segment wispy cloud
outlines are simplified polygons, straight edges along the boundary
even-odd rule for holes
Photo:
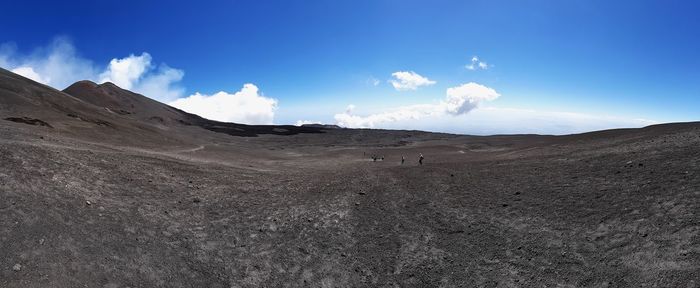
[[[484,61],[480,60],[478,56],[473,56],[470,63],[465,66],[467,70],[478,70],[476,69],[486,70],[490,67],[488,63]]]
[[[395,89],[399,91],[408,90],[415,90],[422,86],[427,86],[435,84],[436,82],[420,75],[412,71],[399,71],[391,74],[394,79],[388,81],[390,82]]]
[[[366,82],[367,84],[373,86],[377,86],[382,82],[378,79],[373,77],[371,77],[366,80]]]

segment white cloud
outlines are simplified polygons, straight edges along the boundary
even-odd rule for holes
[[[53,40],[47,47],[43,47],[36,49],[31,53],[27,55],[23,55],[16,53],[16,47],[12,44],[3,44],[0,50],[0,64],[3,68],[13,71],[22,72],[17,74],[19,74],[36,81],[59,89],[63,89],[76,81],[86,79],[93,80],[97,70],[92,62],[77,55],[74,46],[65,38],[58,38]]]
[[[301,120],[297,120],[294,125],[297,126],[301,126],[307,124],[319,124],[323,123],[319,121]]]
[[[354,115],[355,105],[350,105],[344,113],[339,113],[334,116],[336,123],[340,126],[354,128],[372,128],[377,127],[383,124],[408,120],[416,120],[431,117],[447,115],[457,116],[465,114],[474,109],[482,102],[494,100],[500,96],[494,89],[475,83],[471,82],[457,87],[448,88],[446,91],[446,98],[436,104],[423,104],[399,107],[385,112],[364,116]]]
[[[472,82],[457,87],[447,88],[446,93],[447,97],[443,103],[446,112],[453,115],[458,115],[466,113],[477,107],[479,103],[486,101],[490,101],[494,100],[500,96],[494,89]]]
[[[151,69],[151,62],[152,58],[149,54],[144,52],[139,56],[135,56],[132,54],[127,57],[120,59],[115,58],[111,60],[106,70],[99,75],[99,82],[111,82],[124,89],[132,89],[133,85],[142,77],[147,70]]]
[[[122,59],[113,58],[106,67],[102,68],[91,61],[78,55],[75,48],[69,40],[59,37],[46,47],[42,47],[27,55],[16,54],[16,47],[11,44],[0,45],[0,66],[38,82],[51,86],[61,90],[79,80],[89,80],[101,83],[108,81],[112,82],[122,88],[136,92],[160,101],[171,101],[184,95],[184,89],[178,85],[184,74],[183,70],[173,69],[162,63],[156,70],[152,62],[151,55],[145,52],[138,56],[130,55]]]
[[[435,84],[436,82],[420,75],[412,71],[399,71],[391,74],[396,79],[389,80],[389,81],[395,89],[400,91],[405,90],[415,90],[421,86],[427,86]]]
[[[171,68],[163,63],[156,73],[150,75],[142,79],[135,88],[135,90],[144,95],[159,95],[156,99],[164,102],[173,100],[182,97],[185,93],[185,89],[178,84],[184,76],[184,72],[182,70]]]
[[[490,67],[488,63],[484,61],[481,61],[478,56],[474,56],[471,58],[471,62],[465,66],[466,69],[471,70],[478,70],[476,69],[486,70]]]
[[[335,115],[336,124],[342,127],[355,128],[375,128],[387,123],[408,120],[417,120],[438,114],[441,112],[436,105],[424,104],[426,105],[416,105],[399,107],[385,112],[364,116],[354,115],[352,109]]]
[[[258,87],[252,84],[245,84],[241,90],[232,94],[222,91],[212,95],[208,95],[197,93],[185,98],[180,98],[168,104],[188,112],[196,114],[208,119],[225,122],[232,122],[250,124],[273,124],[273,120],[278,101],[275,99],[265,97],[259,94]]]
[[[35,70],[31,67],[23,66],[15,68],[10,71],[30,79],[37,82],[44,84],[48,83],[51,79],[45,79],[40,75],[34,71]]]
[[[171,101],[184,96],[184,88],[181,88],[177,83],[181,81],[184,75],[182,70],[172,68],[162,63],[157,70],[151,62],[153,57],[148,53],[144,52],[139,57],[132,54],[124,58],[119,59],[115,58],[111,60],[109,65],[106,70],[99,75],[99,83],[111,82],[124,89],[130,90],[150,97],[156,100],[163,102]]]

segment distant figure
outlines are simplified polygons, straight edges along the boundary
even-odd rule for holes
[[[401,165],[403,165],[405,161],[405,158],[402,154],[401,159]]]
[[[424,158],[424,156],[422,154],[422,152],[419,157],[419,163],[421,166]]]
[[[373,162],[376,162],[377,161],[377,157],[376,156],[372,156]]]

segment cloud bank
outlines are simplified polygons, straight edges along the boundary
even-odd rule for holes
[[[465,114],[476,108],[481,102],[494,100],[500,96],[494,89],[472,82],[447,89],[445,99],[436,104],[422,104],[399,107],[383,112],[366,116],[361,116],[353,114],[354,105],[350,105],[347,110],[334,116],[337,125],[352,128],[374,128],[380,125],[388,123],[410,120],[416,120],[431,117],[436,117],[446,115],[456,116]]]
[[[510,134],[550,134],[559,135],[617,128],[627,128],[642,127],[660,123],[653,120],[646,119],[628,118],[616,116],[556,111],[528,110],[524,109],[493,107],[480,107],[468,113],[457,116],[451,115],[438,115],[418,121],[406,120],[383,123],[375,128],[392,129],[413,129],[429,131],[479,135]]]
[[[262,96],[259,92],[258,87],[253,84],[245,84],[241,90],[232,94],[222,91],[216,93],[212,95],[208,95],[197,93],[188,97],[179,99],[169,103],[169,105],[201,116],[213,120],[225,122],[232,122],[248,124],[273,124],[274,113],[277,108],[278,100]]]
[[[396,90],[400,91],[411,90],[415,90],[422,86],[427,86],[435,84],[436,82],[420,75],[412,71],[399,71],[391,74],[395,78],[389,81]]]

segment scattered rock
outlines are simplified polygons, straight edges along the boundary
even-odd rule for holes
[[[504,204],[506,203],[502,204],[502,207],[507,207],[510,205],[508,204]]]
[[[357,193],[360,195],[366,195],[366,192],[362,191]]]
[[[355,205],[358,206],[360,205],[360,202],[355,202]]]
[[[194,198],[193,201],[195,203],[200,203],[201,201],[202,200],[198,198]]]
[[[514,195],[520,195],[520,192],[515,192]]]
[[[92,204],[91,201],[87,200],[86,199],[85,204],[89,206],[90,205]]]
[[[15,264],[12,268],[13,270],[17,272],[21,270],[22,269],[22,265],[20,264]]]
[[[39,240],[39,244],[42,245],[45,243],[45,239],[43,238]]]
[[[4,119],[13,122],[26,124],[38,126],[42,126],[50,128],[54,128],[51,125],[46,122],[39,119],[37,119],[26,117],[9,117]]]

